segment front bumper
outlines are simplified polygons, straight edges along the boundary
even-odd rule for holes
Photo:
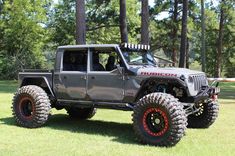
[[[218,87],[219,83],[220,82],[215,81],[210,85],[212,86],[202,86],[201,90],[198,93],[194,98],[194,102],[195,104],[199,103],[203,103],[205,100],[210,99],[208,98],[214,99],[215,95],[217,96],[220,92],[220,88]]]

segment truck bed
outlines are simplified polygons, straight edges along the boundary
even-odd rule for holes
[[[51,88],[53,84],[53,75],[54,71],[52,70],[46,70],[42,69],[44,70],[38,69],[25,69],[21,71],[18,76],[19,76],[19,82],[21,86],[23,80],[27,79],[33,81],[38,78],[46,80],[47,82],[50,86]]]

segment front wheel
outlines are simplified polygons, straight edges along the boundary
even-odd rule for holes
[[[172,146],[179,142],[185,133],[186,128],[187,124],[187,120],[185,112],[180,104],[177,99],[172,96],[168,94],[162,93],[152,93],[147,95],[140,99],[134,108],[133,117],[133,123],[134,131],[138,138],[142,143],[154,145],[159,146]]]
[[[218,103],[211,101],[210,102],[202,104],[199,105],[199,111],[196,113],[188,116],[188,128],[207,128],[213,124],[218,116],[219,108],[219,107]]]

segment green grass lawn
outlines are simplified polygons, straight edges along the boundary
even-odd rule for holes
[[[0,156],[15,155],[17,156],[22,155],[26,156],[37,155],[69,155],[95,155],[99,156],[108,155],[142,156],[146,155],[150,156],[159,155],[163,156],[168,155],[179,156],[188,155],[207,156],[214,155],[235,156],[235,83],[221,83],[220,110],[220,114],[215,124],[208,129],[187,129],[186,134],[176,146],[170,148],[154,147],[155,146],[142,145],[137,142],[133,133],[131,121],[131,112],[118,111],[112,110],[105,110],[99,109],[95,117],[90,120],[84,121],[73,121],[68,118],[65,111],[52,110],[52,115],[46,125],[42,128],[32,129],[23,128],[16,126],[11,114],[11,102],[13,94],[16,89],[17,83],[12,81],[0,81]]]

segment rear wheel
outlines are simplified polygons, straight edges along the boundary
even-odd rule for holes
[[[29,86],[24,86],[18,89],[14,96],[12,105],[13,115],[18,125],[25,127],[32,128],[40,127],[41,126],[47,122],[50,110],[50,102],[48,97],[45,91],[41,88],[37,86],[31,85],[27,85]]]
[[[191,128],[207,128],[213,124],[218,116],[219,108],[219,107],[218,103],[210,101],[210,102],[202,104],[199,105],[199,111],[196,113],[188,116],[188,127]]]
[[[92,107],[93,108],[72,108],[74,107],[67,109],[67,112],[71,118],[78,119],[88,119],[93,117],[96,113],[97,109]]]
[[[134,108],[133,117],[133,123],[134,131],[138,138],[142,143],[155,145],[160,146],[172,146],[176,144],[183,136],[185,132],[187,124],[187,120],[185,112],[180,104],[177,99],[172,96],[168,94],[162,93],[152,93],[145,96],[139,100],[137,104]]]

